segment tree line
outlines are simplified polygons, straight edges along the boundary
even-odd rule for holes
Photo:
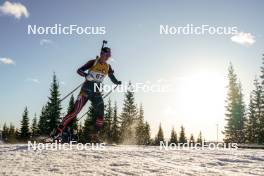
[[[135,101],[135,98],[133,90],[128,90],[124,96],[123,106],[121,112],[118,114],[118,107],[116,102],[113,103],[111,99],[108,99],[105,104],[105,114],[103,127],[100,133],[100,138],[104,141],[109,143],[124,144],[153,145],[159,145],[159,141],[165,141],[162,128],[160,123],[158,133],[154,139],[151,138],[150,127],[149,123],[144,120],[144,109],[142,104],[138,107]],[[50,94],[47,103],[43,106],[38,119],[36,113],[30,124],[29,119],[29,112],[28,107],[25,107],[20,124],[20,129],[16,129],[11,123],[9,127],[5,124],[4,124],[2,132],[2,137],[5,142],[12,142],[32,140],[36,140],[40,136],[48,136],[54,128],[56,128],[61,120],[61,106],[59,88],[59,84],[54,73],[50,89]],[[90,142],[89,135],[96,119],[94,106],[92,103],[88,109],[86,117],[82,125],[75,117],[65,130],[76,140],[79,142]],[[187,139],[183,125],[178,138],[174,127],[172,130],[169,142],[174,143],[186,143]],[[68,103],[67,113],[73,111],[75,99],[72,95]],[[196,142],[202,143],[202,135],[200,133]],[[195,142],[193,135],[191,134],[189,141]]]
[[[182,126],[180,127],[179,138],[176,131],[174,127],[172,128],[169,140],[168,141],[169,144],[173,143],[177,145],[185,144],[187,143],[192,144],[199,143],[197,144],[201,144],[206,140],[204,139],[203,139],[201,131],[199,133],[196,140],[195,139],[193,134],[190,134],[190,136],[188,139],[185,130],[186,129]],[[161,125],[160,123],[159,128],[157,135],[156,135],[152,144],[156,145],[160,145],[160,141],[166,141],[164,137],[163,130]]]
[[[262,65],[260,68],[260,74],[256,76],[253,82],[255,88],[251,91],[250,96],[249,105],[248,103],[247,107],[244,101],[244,96],[242,92],[242,85],[238,78],[236,73],[235,73],[233,65],[231,63],[228,69],[228,90],[226,102],[226,107],[225,119],[227,123],[223,132],[225,136],[224,141],[229,143],[233,142],[234,143],[245,143],[264,144],[264,54],[262,60]]]
[[[135,102],[134,94],[132,91],[128,91],[125,95],[122,111],[119,115],[117,104],[116,102],[112,103],[111,99],[108,100],[105,106],[105,114],[103,127],[100,133],[100,137],[105,141],[112,143],[139,144],[150,144],[150,128],[149,123],[144,120],[144,112],[142,103],[138,108]],[[48,136],[57,126],[61,120],[61,106],[59,88],[59,84],[54,73],[52,83],[50,89],[50,96],[48,97],[48,101],[42,108],[39,118],[35,114],[30,127],[28,107],[25,107],[20,124],[20,129],[15,129],[14,125],[10,124],[9,128],[5,122],[2,132],[2,137],[5,142],[12,142],[34,140],[41,136]],[[65,130],[69,130],[74,139],[80,142],[89,142],[89,135],[96,119],[94,106],[92,103],[88,110],[87,114],[83,125],[81,122],[77,122],[77,117],[72,121]],[[67,113],[73,111],[75,99],[71,95],[68,105]]]

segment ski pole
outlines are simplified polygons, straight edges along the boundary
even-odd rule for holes
[[[62,102],[64,100],[69,96],[74,93],[77,89],[83,85],[83,83],[82,83],[79,85],[69,93],[61,99],[58,101]]]
[[[118,85],[116,85],[113,90],[112,88],[107,94],[103,96],[103,100],[104,99],[112,93],[114,89],[115,90],[116,89]],[[80,118],[77,119],[77,121],[81,120],[88,112],[87,110],[87,112],[83,114]],[[102,103],[104,102],[102,101],[98,103],[97,106]]]
[[[114,90],[116,89],[118,85],[116,85],[113,90],[112,88],[107,94],[103,96],[103,99],[110,95],[113,91]]]

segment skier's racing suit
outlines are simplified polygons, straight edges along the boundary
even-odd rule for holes
[[[59,132],[62,132],[65,128],[77,115],[81,110],[88,100],[90,100],[95,109],[95,118],[96,116],[95,124],[93,124],[95,131],[96,132],[97,132],[101,129],[103,125],[104,113],[104,104],[102,96],[100,91],[99,90],[95,90],[95,84],[96,84],[98,88],[107,74],[108,75],[111,81],[115,84],[121,84],[121,82],[116,79],[113,73],[114,73],[113,69],[111,68],[110,64],[97,62],[96,64],[93,64],[97,61],[95,59],[89,61],[78,69],[77,72],[79,75],[85,77],[86,79],[81,89],[77,99],[74,106],[74,110],[66,115],[63,119],[58,128]],[[88,73],[85,72],[89,69]]]

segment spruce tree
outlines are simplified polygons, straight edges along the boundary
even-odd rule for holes
[[[46,105],[42,107],[41,113],[40,115],[38,124],[39,134],[44,135],[49,135],[48,119],[48,106]]]
[[[245,143],[246,139],[246,115],[245,104],[243,98],[244,96],[242,92],[242,86],[240,81],[238,84],[239,97],[238,95],[238,121],[239,127],[238,125],[237,136],[236,134],[237,138],[238,136],[237,143]]]
[[[179,139],[179,143],[183,144],[188,142],[187,141],[187,140],[184,127],[182,125],[181,127]]]
[[[161,124],[162,123],[160,123],[158,132],[155,138],[155,145],[160,145],[160,142],[163,141],[164,143],[164,137],[163,130]]]
[[[101,131],[103,139],[109,142],[110,144],[112,141],[112,134],[113,112],[112,103],[110,99],[108,99],[107,106],[106,105],[104,120],[102,132]]]
[[[84,136],[83,132],[84,128],[81,122],[77,123],[77,132],[78,142],[83,142],[84,140]]]
[[[248,118],[246,126],[246,134],[247,142],[250,143],[258,143],[259,141],[260,129],[260,125],[259,123],[262,115],[261,112],[261,106],[262,100],[261,96],[262,92],[262,88],[257,78],[254,81],[254,89],[251,94],[250,96],[250,100],[248,110]]]
[[[35,113],[33,120],[32,121],[31,131],[31,135],[33,138],[37,136],[39,132],[38,127],[37,121],[37,117]]]
[[[16,128],[15,131],[15,137],[18,141],[20,138],[20,133],[18,128]]]
[[[75,131],[77,131],[78,126],[77,123],[77,119],[75,116],[74,118],[68,125],[69,129],[70,127],[71,135],[73,135]],[[75,103],[73,95],[70,97],[70,100],[68,106],[67,112],[68,114],[74,111],[74,109]]]
[[[145,128],[144,119],[144,112],[142,104],[141,104],[139,109],[138,120],[137,118],[136,134],[136,142],[138,145],[142,145],[146,143],[145,140],[145,130],[144,126]]]
[[[17,142],[16,141],[15,126],[12,124],[10,124],[8,134],[8,142],[13,143]]]
[[[249,105],[248,113],[248,117],[246,125],[246,142],[249,143],[256,143],[257,141],[257,123],[255,113],[255,109],[253,104],[252,95],[250,95],[250,101],[248,107]]]
[[[261,81],[261,99],[260,112],[258,112],[259,114],[257,118],[258,122],[258,126],[257,133],[258,143],[263,144],[264,144],[264,53],[262,58],[261,75],[260,74]]]
[[[195,143],[194,137],[192,133],[190,136],[190,137],[189,141],[190,145],[194,145]]]
[[[197,138],[197,142],[198,144],[202,144],[203,143],[202,134],[200,130],[198,137]]]
[[[27,107],[25,107],[24,113],[23,113],[21,122],[20,135],[20,139],[23,140],[28,140],[30,136],[29,124],[28,111]]]
[[[50,91],[50,95],[47,108],[48,115],[47,117],[48,127],[48,131],[49,133],[58,126],[59,123],[61,119],[60,120],[61,103],[60,101],[59,84],[56,77],[55,72],[53,75],[53,81],[51,85]]]
[[[121,117],[121,140],[123,143],[130,144],[136,144],[135,131],[135,123],[137,116],[137,110],[135,102],[134,93],[132,89],[132,86],[130,82],[129,85],[129,89],[125,94],[125,98],[124,100],[122,112],[120,117]]]
[[[4,123],[2,133],[2,137],[3,141],[7,142],[9,137],[8,134],[9,136],[9,129],[6,124],[7,123]]]
[[[171,131],[171,134],[169,142],[170,143],[178,144],[177,134],[174,128],[174,126]]]
[[[119,143],[120,137],[120,119],[119,121],[117,110],[118,112],[117,105],[117,104],[116,101],[114,106],[113,113],[113,117],[112,132],[112,139],[113,143]]]
[[[88,115],[87,115],[86,119],[85,119],[83,128],[79,130],[79,141],[83,143],[90,142],[91,126],[93,125],[92,122],[92,121]]]
[[[150,130],[150,126],[148,122],[145,122],[144,127],[144,145],[148,145],[151,144],[151,139]]]
[[[95,129],[96,117],[95,105],[92,103],[91,102],[91,106],[90,106],[88,111],[87,116],[84,122],[84,126],[82,132],[81,142],[90,142],[91,138],[90,140],[90,134],[94,133]]]
[[[226,102],[227,103],[226,108],[226,112],[225,114],[227,123],[224,131],[225,137],[224,141],[226,142],[230,142],[243,143],[245,140],[245,124],[244,126],[245,120],[245,106],[243,101],[243,97],[241,85],[237,80],[237,76],[235,73],[232,65],[230,65],[228,69],[228,77],[229,81],[228,88],[228,92]]]

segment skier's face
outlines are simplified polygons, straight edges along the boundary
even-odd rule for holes
[[[111,57],[111,53],[101,53],[100,57],[100,61],[103,62],[107,62],[107,60]]]

